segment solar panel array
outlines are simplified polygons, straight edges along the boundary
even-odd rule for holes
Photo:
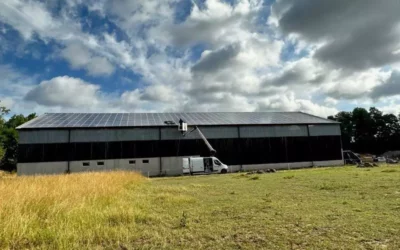
[[[48,113],[18,127],[19,129],[32,128],[76,128],[109,127],[137,127],[160,126],[172,126],[165,123],[167,121],[174,121],[177,125],[181,118],[190,125],[250,125],[273,124],[318,124],[335,123],[335,122],[325,119],[300,112],[204,112],[202,113]]]

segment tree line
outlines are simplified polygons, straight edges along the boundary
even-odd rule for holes
[[[341,124],[342,139],[343,149],[347,149],[360,153],[369,153],[379,155],[387,151],[400,150],[400,117],[393,114],[385,114],[376,108],[372,107],[368,110],[361,108],[356,108],[350,112],[342,111],[333,116],[329,116],[328,119],[334,120],[340,122]]]
[[[25,116],[21,114],[11,116],[7,121],[5,117],[9,114],[10,110],[0,105],[0,170],[12,171],[16,170],[17,159],[18,147],[18,134],[16,128],[26,122],[36,117],[35,113]]]

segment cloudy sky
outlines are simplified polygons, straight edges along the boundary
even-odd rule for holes
[[[368,107],[373,105],[387,112],[400,113],[400,0],[351,0],[162,0],[68,0],[60,1],[0,0],[0,101],[17,113],[72,112],[235,111],[302,111],[324,116],[334,114],[340,110],[350,110],[356,106]]]

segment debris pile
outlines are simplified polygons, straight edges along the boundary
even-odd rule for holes
[[[399,161],[395,159],[389,158],[387,158],[386,161],[387,164],[397,164]]]
[[[379,165],[375,163],[363,162],[361,164],[360,162],[357,166],[357,168],[367,168],[378,167]]]

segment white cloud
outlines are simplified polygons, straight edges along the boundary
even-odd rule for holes
[[[82,68],[88,64],[92,55],[91,54],[88,50],[78,43],[73,43],[71,44],[70,44],[65,48],[61,51],[61,56],[63,57],[70,63],[71,67],[77,69]]]
[[[114,67],[107,59],[103,57],[95,56],[86,48],[82,44],[76,43],[71,43],[66,48],[61,51],[61,56],[67,60],[70,64],[72,68],[77,69],[81,69],[83,68],[87,70],[90,75],[98,76],[105,75],[110,75],[115,71]]]
[[[137,90],[124,92],[121,96],[121,100],[123,104],[127,106],[128,108],[133,107],[135,108],[140,105],[141,99],[140,101],[141,95],[141,94],[139,90],[137,89],[135,89]]]
[[[395,103],[385,106],[378,107],[383,113],[387,113],[391,114],[400,115],[400,103]]]
[[[0,83],[0,101],[5,104],[7,108],[11,109],[11,112],[18,113],[22,113],[27,114],[32,112],[32,105],[27,105],[23,98],[26,94],[33,87],[38,76],[36,75],[27,75],[17,70],[13,67],[9,65],[0,65],[0,74],[2,77]]]
[[[188,98],[187,101],[177,110],[190,111],[206,111],[210,112],[217,111],[254,111],[256,107],[254,104],[249,101],[249,99],[243,96],[231,94],[232,93],[218,93],[208,92],[196,98]]]
[[[141,90],[137,89],[130,91],[124,91],[121,95],[105,93],[101,89],[99,85],[87,82],[81,79],[67,76],[60,76],[42,82],[38,85],[32,86],[25,96],[25,101],[38,106],[40,111],[45,108],[55,111],[63,110],[65,111],[82,112],[82,109],[88,112],[116,112],[127,111],[131,112],[139,110],[164,110],[170,108],[174,101],[178,101],[176,94],[173,90],[161,85],[159,86],[152,85]]]
[[[381,71],[380,69],[371,69],[361,72],[356,72],[352,74],[348,75],[344,74],[340,71],[332,71],[331,79],[330,77],[322,84],[321,88],[326,94],[336,98],[346,99],[367,98],[370,94],[374,87],[387,80],[390,76],[390,72]]]
[[[172,89],[164,85],[151,85],[145,89],[143,94],[142,99],[152,101],[171,102],[172,102],[179,99],[179,96],[176,95]]]
[[[47,81],[43,81],[28,92],[25,98],[27,101],[31,101],[44,106],[57,106],[70,108],[71,107],[76,108],[96,106],[99,103],[100,95],[99,91],[100,87],[96,85],[86,82],[80,79],[66,76],[60,76]]]
[[[24,94],[28,92],[33,85],[37,77],[36,75],[32,75],[29,77],[17,71],[16,69],[9,65],[0,65],[0,74],[2,78],[0,82],[0,99],[11,98],[15,100],[21,98]]]
[[[4,107],[8,109],[12,109],[14,107],[15,101],[10,97],[2,97],[0,101],[0,107]]]
[[[184,23],[170,27],[170,28],[165,31],[173,35],[171,38],[173,42],[179,45],[188,45],[203,42],[209,43],[214,45],[229,44],[238,41],[238,38],[247,39],[252,36],[252,30],[251,30],[253,18],[262,7],[262,1],[252,0],[240,0],[234,5],[217,0],[208,0],[204,2],[205,8],[201,9],[196,5],[194,5],[190,15]],[[164,36],[168,36],[166,32]]]
[[[23,37],[27,39],[31,38],[32,34],[37,31],[42,32],[47,32],[52,29],[57,27],[59,25],[54,21],[49,12],[46,11],[43,3],[30,1],[5,0],[0,3],[0,19],[7,23],[11,25],[20,32]]]
[[[43,39],[46,43],[50,40],[54,40],[67,47],[61,51],[60,56],[66,59],[70,64],[72,68],[83,68],[87,70],[90,75],[100,76],[101,75],[111,75],[114,71],[114,66],[110,62],[108,57],[113,57],[109,53],[108,43],[102,42],[100,38],[82,31],[80,21],[74,20],[75,14],[70,10],[62,9],[60,17],[54,18],[51,12],[44,3],[32,1],[9,0],[0,1],[0,21],[7,23],[17,30],[23,36],[25,40],[30,40],[34,39],[33,34],[37,34],[38,38]]]
[[[125,81],[124,87],[133,86],[129,91],[116,89],[114,93],[103,93],[99,86],[81,79],[65,76],[43,81],[33,89],[32,81],[27,81],[25,76],[8,77],[8,82],[17,82],[18,93],[0,81],[0,86],[11,94],[14,105],[21,107],[22,103],[15,101],[16,96],[24,96],[30,91],[29,99],[34,99],[39,110],[61,110],[84,111],[136,110],[167,111],[182,110],[188,111],[203,110],[214,111],[299,110],[323,116],[331,115],[337,111],[337,105],[352,105],[352,102],[371,103],[371,93],[386,82],[398,65],[396,54],[399,48],[398,39],[394,45],[390,36],[373,39],[365,39],[360,47],[345,41],[359,41],[365,34],[355,37],[358,30],[374,21],[386,24],[397,35],[397,30],[387,20],[391,18],[396,23],[399,19],[389,10],[390,18],[374,12],[371,21],[362,12],[354,14],[354,23],[346,6],[360,4],[322,0],[318,5],[308,0],[300,1],[279,0],[273,4],[271,17],[265,23],[266,8],[262,0],[241,0],[230,2],[219,0],[205,0],[201,7],[194,2],[188,16],[177,22],[175,17],[178,0],[118,1],[101,0],[97,1],[68,0],[60,9],[51,2],[42,2],[15,0],[5,0],[0,3],[0,21],[10,25],[19,32],[26,41],[33,42],[38,39],[57,43],[57,55],[52,58],[64,58],[72,69],[83,69],[91,76],[104,77],[115,73],[117,67],[140,76],[138,81]],[[122,34],[84,31],[77,7],[88,4],[88,9],[108,19],[119,28]],[[281,51],[288,48],[295,57],[286,62],[281,59]],[[373,0],[368,0],[361,8],[367,11]],[[347,27],[343,20],[336,21],[332,16],[345,16]],[[193,45],[204,47],[205,51],[192,51]],[[299,3],[311,4],[301,9]],[[303,49],[307,51],[307,55],[302,57]],[[381,65],[387,65],[386,70],[381,69]],[[0,98],[5,98],[6,94],[0,93]],[[380,40],[384,46],[376,46]],[[379,8],[386,9],[389,4]],[[335,54],[338,48],[344,48]],[[123,79],[126,75],[115,78]]]
[[[98,76],[101,75],[109,75],[113,73],[114,71],[114,66],[105,58],[96,56],[91,58],[90,62],[87,66],[87,70],[90,75]]]
[[[289,92],[285,94],[276,95],[266,99],[258,104],[258,110],[264,111],[271,110],[295,111],[300,111],[324,117],[335,114],[339,111],[335,108],[327,107],[323,105],[317,104],[307,99],[300,99],[296,98],[296,96],[293,92]]]
[[[336,106],[338,104],[338,100],[335,99],[331,97],[326,97],[324,100],[324,104],[331,107],[334,106]]]

